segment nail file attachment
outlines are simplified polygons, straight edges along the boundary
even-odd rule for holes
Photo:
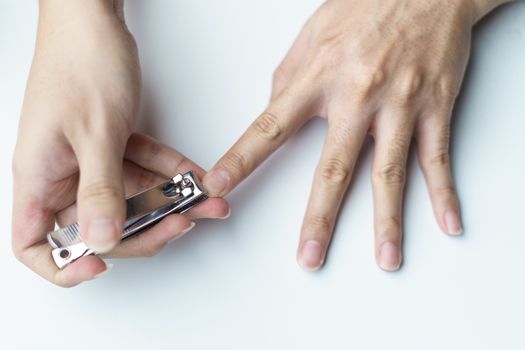
[[[169,214],[181,214],[208,198],[206,193],[196,176],[191,171],[184,174],[178,174],[169,181],[133,196],[126,200],[127,209],[125,227],[120,240],[129,238],[156,223]],[[76,260],[84,256],[95,254],[93,250],[89,249],[81,240],[78,223],[75,223],[47,234],[48,243],[53,247],[52,256],[58,268],[62,269]]]

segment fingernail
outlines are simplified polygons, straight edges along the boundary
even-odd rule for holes
[[[451,235],[461,235],[463,230],[459,216],[455,211],[450,210],[445,213],[444,218],[448,233]]]
[[[323,249],[321,245],[318,241],[314,240],[308,240],[303,243],[300,252],[298,260],[299,265],[304,269],[310,271],[315,271],[321,266],[322,262],[322,257]]]
[[[195,227],[196,223],[191,221],[190,226],[189,226],[180,233],[179,236],[181,236],[185,234]]]
[[[224,216],[217,218],[219,219],[224,219],[222,220],[227,219],[231,216],[231,208],[229,208],[227,214]]]
[[[95,220],[91,221],[88,225],[87,232],[87,239],[89,242],[89,248],[93,249],[96,253],[105,253],[109,251],[114,247],[115,243],[115,237],[120,236],[120,233],[117,233],[117,226],[115,220],[105,219]]]
[[[204,185],[207,190],[213,195],[219,195],[223,193],[226,189],[229,183],[230,179],[229,174],[225,170],[221,169],[217,169],[209,173],[204,179]]]
[[[191,222],[190,226],[189,226],[181,232],[167,242],[167,244],[169,244],[185,235],[187,233],[195,227],[195,222]]]
[[[100,277],[113,268],[114,265],[109,263],[106,263],[106,269],[93,277],[93,279],[96,279]]]
[[[398,270],[400,266],[401,260],[400,254],[398,248],[391,242],[386,242],[381,246],[379,254],[379,265],[383,270],[388,271],[394,271]]]

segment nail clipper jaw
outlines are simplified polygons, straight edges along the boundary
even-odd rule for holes
[[[171,197],[182,196],[183,199],[193,194],[193,190],[195,186],[194,182],[190,178],[181,176],[180,174],[175,176],[172,180],[165,184],[162,190],[163,195],[167,197]]]

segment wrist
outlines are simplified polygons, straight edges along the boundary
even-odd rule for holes
[[[470,0],[474,8],[476,22],[480,20],[485,16],[492,11],[497,7],[506,3],[512,2],[516,0]]]
[[[46,23],[50,22],[58,24],[61,23],[73,23],[87,19],[117,18],[116,8],[121,1],[113,0],[39,0],[39,7],[40,21]]]
[[[39,0],[39,19],[37,41],[37,49],[44,45],[40,45],[41,43],[58,42],[67,43],[68,39],[70,44],[84,43],[85,47],[88,43],[94,43],[106,40],[113,35],[122,35],[123,31],[130,34],[125,24],[122,9],[123,0]]]

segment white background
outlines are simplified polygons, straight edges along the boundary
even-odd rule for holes
[[[379,270],[374,262],[370,168],[373,147],[369,142],[364,149],[351,191],[343,208],[326,267],[318,273],[305,273],[295,264],[295,249],[313,172],[327,131],[324,121],[314,120],[229,197],[233,216],[227,221],[202,222],[189,234],[152,259],[117,261],[114,269],[99,280],[67,290],[50,285],[15,260],[10,249],[11,174],[10,165],[25,82],[32,57],[38,8],[37,1],[0,0],[0,184],[1,188],[0,217],[0,349],[8,349],[320,349],[525,349],[525,206],[522,201],[525,196],[525,3],[520,2],[497,11],[476,28],[470,69],[456,110],[453,132],[453,163],[464,216],[465,236],[456,240],[441,233],[434,220],[421,173],[412,156],[406,203],[405,263],[401,271],[390,275]],[[144,78],[143,129],[209,168],[261,111],[268,99],[272,72],[301,27],[321,1],[287,0],[243,1],[239,0],[145,1],[127,2],[128,22],[139,44]]]

